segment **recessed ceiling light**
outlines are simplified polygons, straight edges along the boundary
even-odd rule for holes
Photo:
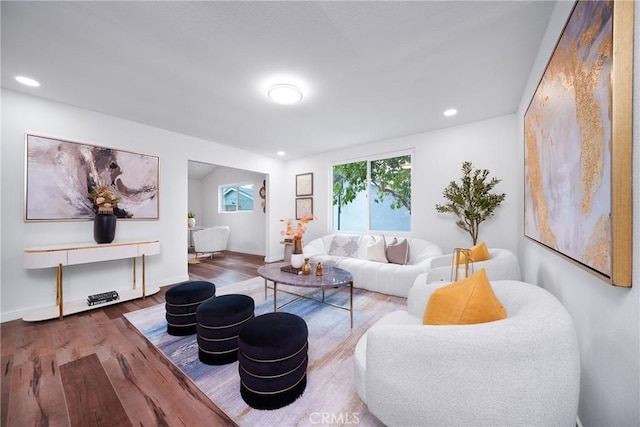
[[[293,85],[289,84],[277,84],[270,87],[267,94],[270,100],[276,103],[283,104],[293,104],[297,103],[301,101],[303,97],[301,90],[297,87]]]
[[[443,114],[448,117],[453,116],[457,114],[457,109],[449,109],[445,111],[444,112]]]
[[[16,76],[15,79],[22,84],[33,87],[39,87],[40,83],[37,81],[28,77],[22,76]]]
[[[284,156],[286,153],[283,151],[278,151],[277,154],[279,156]]]

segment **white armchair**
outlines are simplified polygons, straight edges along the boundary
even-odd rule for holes
[[[210,257],[214,257],[214,253],[224,253],[227,248],[230,229],[228,226],[215,226],[202,229],[193,233],[194,251],[197,257],[199,253],[207,254],[208,253]]]
[[[491,281],[492,288],[507,312],[507,319],[472,325],[422,325],[422,315],[431,292],[447,283],[417,284],[411,289],[408,298],[408,311],[397,311],[390,313],[374,324],[360,339],[355,349],[354,360],[357,392],[372,413],[388,426],[536,426],[575,426],[579,394],[580,366],[578,343],[572,320],[564,306],[549,292],[534,285],[518,281]]]
[[[478,271],[484,267],[489,280],[521,280],[521,273],[518,259],[514,253],[506,249],[498,248],[493,248],[488,250],[491,257],[488,261],[473,262],[473,270]],[[451,269],[453,258],[453,253],[432,258],[429,272],[419,277],[415,283],[447,282],[451,281]]]

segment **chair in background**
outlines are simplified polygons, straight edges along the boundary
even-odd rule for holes
[[[514,253],[506,249],[500,248],[489,248],[490,259],[478,262],[473,262],[473,270],[478,271],[483,268],[486,270],[487,277],[491,280],[521,280],[521,273],[518,259]],[[419,277],[420,280],[416,279],[416,282],[426,283],[441,282],[447,282],[452,280],[451,275],[452,271],[451,266],[453,259],[453,253],[432,258],[429,272]]]
[[[229,226],[213,226],[215,227],[210,227],[194,232],[193,235],[194,250],[197,259],[198,254],[209,254],[209,258],[213,258],[214,253],[222,253],[224,256],[224,252],[227,248],[228,241],[230,230]]]

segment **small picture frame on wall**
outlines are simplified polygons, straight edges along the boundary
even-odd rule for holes
[[[296,175],[296,197],[305,196],[309,196],[313,195],[313,173],[307,173],[301,174]]]
[[[303,198],[296,198],[296,220],[300,220],[303,216],[309,217],[313,217],[313,198],[309,197]]]

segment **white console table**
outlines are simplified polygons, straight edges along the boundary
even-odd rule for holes
[[[148,295],[153,295],[159,291],[159,286],[146,290],[145,265],[145,257],[160,253],[160,245],[159,240],[143,240],[141,241],[118,241],[107,244],[85,243],[58,245],[28,248],[24,250],[24,269],[56,268],[56,305],[40,309],[24,317],[24,321],[37,321],[51,319],[58,317],[62,319],[65,314],[72,314],[138,298],[144,298]],[[91,306],[88,305],[86,300],[80,300],[65,302],[63,298],[63,266],[82,264],[121,259],[132,258],[133,262],[133,286],[131,290],[120,291],[118,300]],[[136,289],[136,257],[142,257],[142,289]]]

